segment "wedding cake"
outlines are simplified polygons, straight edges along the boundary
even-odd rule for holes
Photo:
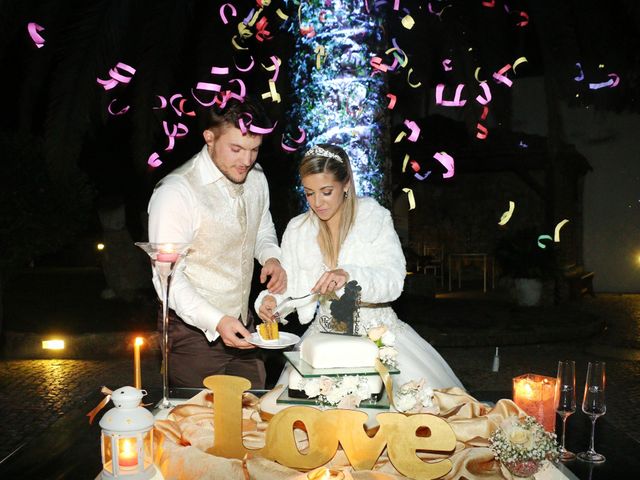
[[[314,333],[307,337],[300,346],[300,360],[305,362],[322,375],[322,370],[327,370],[327,374],[334,373],[333,369],[352,368],[363,368],[368,369],[375,368],[375,362],[378,357],[378,346],[367,337],[321,333]],[[317,396],[315,389],[315,384],[311,383],[300,374],[296,369],[291,369],[289,376],[289,396],[293,398],[309,398]],[[380,399],[383,387],[382,380],[379,375],[354,375],[340,376],[348,382],[356,382],[363,388],[369,392],[374,399]]]

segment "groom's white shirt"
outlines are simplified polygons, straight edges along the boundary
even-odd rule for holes
[[[165,177],[157,186],[149,202],[149,241],[156,243],[188,243],[192,245],[190,253],[179,265],[171,281],[169,304],[184,321],[202,330],[210,342],[219,337],[216,328],[221,318],[226,315],[237,317],[241,315],[245,323],[254,257],[262,265],[270,258],[280,259],[280,250],[269,209],[269,195],[267,182],[260,166],[257,162],[247,176],[244,186],[247,215],[247,235],[242,239],[240,226],[235,214],[236,205],[227,188],[228,181],[212,161],[205,145],[202,150],[186,163]],[[154,272],[153,285],[160,296],[161,292],[159,280]]]

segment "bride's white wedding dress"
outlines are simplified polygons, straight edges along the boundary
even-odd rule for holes
[[[356,280],[361,287],[361,303],[373,305],[359,310],[360,333],[364,333],[371,327],[384,325],[395,334],[399,374],[394,377],[394,383],[399,386],[409,381],[424,378],[426,385],[433,388],[464,387],[449,366],[436,350],[407,324],[399,320],[391,307],[383,305],[398,298],[402,291],[406,270],[404,255],[389,212],[372,198],[358,198],[356,219],[340,251],[338,267],[348,272],[350,280]],[[315,216],[306,212],[294,218],[288,224],[282,240],[282,263],[288,274],[288,287],[284,294],[275,296],[278,303],[287,297],[298,297],[308,294],[326,268],[317,242],[318,224]],[[295,309],[302,324],[313,322],[303,336],[302,341],[309,334],[320,330],[319,319],[322,315],[330,316],[330,302],[322,296],[313,295],[297,302],[281,312],[281,317],[285,317]],[[281,374],[277,384],[288,384],[289,366]],[[255,307],[257,311],[267,291],[262,291],[256,300]],[[338,297],[344,292],[338,291]]]

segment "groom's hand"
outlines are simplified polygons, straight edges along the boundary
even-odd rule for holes
[[[256,347],[245,340],[252,335],[238,319],[230,316],[224,316],[219,322],[216,329],[225,345],[231,347],[242,349],[251,349]],[[238,337],[239,333],[243,338]]]
[[[285,271],[278,260],[274,258],[270,258],[265,263],[260,274],[260,282],[264,284],[269,276],[269,281],[266,286],[270,293],[280,294],[285,292],[287,285],[287,275]]]

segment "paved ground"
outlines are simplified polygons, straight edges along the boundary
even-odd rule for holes
[[[487,322],[474,325],[475,336],[500,339],[500,331],[507,329],[504,318],[516,318],[522,335],[527,335],[527,322],[532,326],[544,323],[545,329],[535,330],[540,337],[554,339],[554,343],[538,343],[500,347],[500,370],[496,373],[491,372],[494,346],[470,341],[474,346],[446,346],[447,342],[440,342],[438,348],[469,390],[510,390],[512,377],[530,372],[554,376],[558,359],[575,359],[578,372],[578,396],[582,394],[587,361],[598,359],[607,361],[608,403],[607,419],[640,442],[640,312],[640,295],[623,295],[603,294],[571,304],[568,325],[554,326],[541,317],[555,314],[553,309],[532,310],[528,313],[507,308],[496,318],[496,304],[470,293],[465,296],[443,296],[431,303],[425,302],[422,323],[433,327],[414,325],[427,336],[449,332],[451,338],[458,338],[452,344],[457,344],[463,336],[458,334],[467,319],[485,318]],[[0,439],[0,459],[4,458],[24,442],[35,436],[66,413],[79,406],[82,401],[105,385],[114,388],[132,383],[132,359],[119,357],[106,360],[0,360],[0,416],[4,432]],[[148,352],[142,356],[143,384],[146,388],[160,388],[159,357]],[[606,330],[585,339],[579,336],[584,333],[583,325],[593,327],[595,318],[606,321]],[[572,422],[587,422],[586,416],[578,412],[569,419],[567,432],[570,437]],[[507,338],[513,338],[513,331],[507,331]],[[562,329],[565,334],[562,338],[556,332]],[[95,429],[98,438],[98,427],[86,425]],[[566,335],[573,330],[576,335]]]

